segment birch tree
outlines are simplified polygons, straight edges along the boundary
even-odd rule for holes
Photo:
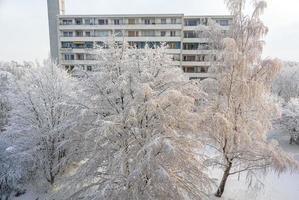
[[[93,114],[88,115],[92,129],[83,134],[86,136],[85,143],[87,148],[84,161],[82,161],[74,176],[70,177],[66,188],[62,188],[61,192],[57,194],[59,198],[63,196],[68,199],[88,199],[92,198],[99,199],[204,199],[210,188],[210,180],[203,171],[202,159],[197,154],[202,145],[199,138],[196,120],[198,116],[195,111],[195,101],[200,98],[201,92],[195,82],[189,82],[180,68],[171,65],[171,57],[167,55],[163,46],[152,49],[147,47],[141,50],[128,46],[125,42],[123,45],[112,43],[108,43],[109,48],[96,50],[99,64],[89,76],[86,82],[90,101],[89,106]]]
[[[256,176],[259,169],[265,172],[270,169],[280,173],[288,169],[298,167],[294,160],[280,149],[275,141],[268,141],[267,135],[271,127],[271,121],[278,111],[277,107],[271,100],[270,96],[271,84],[281,65],[277,59],[272,60],[270,59],[262,60],[261,55],[264,43],[262,39],[266,34],[268,30],[266,26],[261,22],[260,16],[266,6],[266,1],[252,1],[253,11],[250,16],[244,14],[245,0],[225,0],[227,6],[234,18],[231,29],[231,36],[222,40],[223,49],[219,49],[217,57],[218,61],[215,70],[216,76],[215,80],[206,80],[204,85],[206,89],[211,89],[210,98],[207,108],[204,112],[207,119],[201,122],[206,126],[205,131],[209,134],[210,146],[214,151],[213,156],[210,160],[210,165],[221,167],[223,171],[220,183],[215,194],[216,197],[221,197],[224,191],[227,180],[229,176],[245,172],[249,181],[252,181]]]

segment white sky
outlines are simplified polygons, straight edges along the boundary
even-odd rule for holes
[[[41,60],[49,56],[49,43],[47,13],[47,0],[0,0],[0,60],[8,61],[13,60],[21,61],[26,60]],[[178,13],[204,15],[228,14],[224,5],[223,0],[66,0],[66,14],[117,14],[150,13]],[[286,60],[299,61],[299,18],[298,16],[299,0],[268,0],[268,7],[263,18],[270,31],[266,39],[266,44],[264,54],[265,57],[277,57]]]

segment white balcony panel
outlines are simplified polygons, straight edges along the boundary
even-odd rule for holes
[[[182,54],[184,55],[185,54],[190,55],[205,54],[211,54],[216,53],[216,50],[182,50]]]
[[[180,24],[158,24],[154,25],[150,24],[151,25],[141,24],[136,24],[134,25],[61,25],[59,26],[59,30],[91,30],[89,29],[96,30],[115,30],[113,29],[122,30],[180,30],[182,29],[182,25]]]
[[[183,29],[183,31],[208,31],[209,27],[205,26],[184,26]],[[223,30],[229,30],[230,28],[230,26],[221,26],[219,27]]]
[[[60,48],[60,53],[91,53],[95,50],[94,49],[88,48],[77,49],[73,48]],[[179,49],[166,49],[166,52],[170,54],[180,54],[181,52],[181,50]]]
[[[181,38],[179,37],[144,37],[140,36],[138,37],[125,37],[125,40],[128,41],[135,41],[148,42],[146,41],[150,42],[152,41],[163,42],[180,42],[181,40]]]
[[[209,66],[212,64],[210,62],[206,62],[194,61],[183,61],[182,64],[182,66]]]
[[[195,30],[200,31],[206,30],[205,27],[199,26],[184,26],[183,29],[183,31],[197,31]]]
[[[90,53],[94,51],[94,49],[90,48],[74,49],[76,48],[61,48],[60,51],[60,53]]]
[[[189,78],[211,78],[215,77],[215,75],[210,73],[185,73],[185,75]]]
[[[61,64],[66,65],[94,65],[98,63],[100,61],[94,60],[61,60]]]
[[[180,54],[181,53],[181,49],[166,49],[166,52],[170,54]]]
[[[209,42],[209,39],[207,38],[183,38],[183,43],[204,43]]]
[[[83,41],[81,42],[89,41],[99,41],[94,39],[96,38],[94,37],[65,37],[61,36],[60,39],[60,41],[65,42]]]
[[[124,41],[124,40],[129,42],[130,41],[151,42],[151,41],[164,42],[180,42],[182,38],[178,37],[144,37],[140,36],[138,37],[114,37],[115,41]],[[109,37],[60,37],[60,41],[64,42],[69,41],[67,42],[80,41],[107,41],[111,38]]]
[[[180,61],[172,61],[171,64],[176,66],[180,66]]]

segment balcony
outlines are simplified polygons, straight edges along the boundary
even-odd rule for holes
[[[179,25],[183,24],[181,22],[169,23],[164,23],[152,22],[148,23],[142,22],[136,22],[132,23],[126,22],[121,22],[121,21],[118,23],[117,24],[113,23],[99,23],[97,20],[96,22],[84,23],[83,22],[81,23],[70,22],[70,21],[65,23],[60,21],[59,25],[67,26],[68,25],[79,25],[77,26],[86,25],[101,25],[99,26],[108,25],[120,26],[123,25]]]
[[[196,79],[200,79],[211,78],[215,77],[215,74],[209,73],[185,73],[186,76],[191,80]]]
[[[209,66],[212,64],[210,62],[204,61],[182,61],[182,65],[187,67],[188,66]]]
[[[65,25],[67,24],[61,24],[59,27],[60,30],[107,30],[119,29],[122,30],[149,30],[147,29],[156,30],[181,30],[182,28],[182,24],[176,23],[178,24],[159,24],[157,23],[153,24],[149,24],[140,23],[136,24],[121,24],[117,25],[111,24],[105,24],[101,25],[97,24],[87,24],[89,25],[84,24],[80,25],[72,24]]]
[[[218,51],[214,50],[204,50],[197,49],[193,50],[182,50],[182,54],[188,54],[192,55],[203,54],[214,54]]]

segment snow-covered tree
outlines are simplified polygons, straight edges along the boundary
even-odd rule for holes
[[[245,6],[246,0],[225,0],[226,3],[234,18],[231,27],[231,36],[223,39],[223,48],[218,51],[217,59],[219,59],[215,68],[216,75],[215,79],[205,80],[204,87],[210,90],[210,97],[207,108],[204,112],[207,118],[201,122],[206,125],[205,130],[209,134],[210,146],[214,151],[213,157],[210,160],[210,164],[214,166],[220,166],[223,170],[223,174],[215,196],[221,197],[224,191],[227,179],[231,175],[246,172],[249,180],[254,180],[257,170],[264,170],[265,172],[270,169],[280,173],[284,171],[289,167],[297,167],[296,162],[278,147],[277,142],[267,140],[267,135],[271,127],[271,121],[277,112],[277,108],[270,98],[270,93],[272,81],[279,70],[281,65],[279,61],[270,59],[262,60],[261,55],[264,42],[261,40],[268,30],[262,22],[260,16],[266,6],[266,1],[252,1],[253,9],[252,15],[249,16],[243,13]]]
[[[9,102],[8,98],[7,93],[9,89],[9,82],[10,74],[6,72],[1,71],[1,68],[0,71],[0,133],[4,131],[4,126],[7,125],[8,121],[8,115],[10,108]]]
[[[272,91],[277,95],[282,98],[287,102],[292,98],[298,98],[299,96],[299,63],[285,62],[284,61],[283,66],[283,67],[281,71],[273,83]]]
[[[12,194],[16,196],[23,194],[25,191],[24,186],[30,179],[33,176],[35,168],[34,161],[34,157],[33,157],[25,152],[18,152],[15,148],[10,145],[13,145],[2,136],[4,135],[0,135],[0,199],[8,199]]]
[[[15,92],[15,83],[16,77],[17,79],[16,73],[18,70],[16,66],[18,64],[14,62],[8,63],[0,62],[0,133],[4,131],[5,131],[5,126],[8,124],[9,112],[11,110],[11,106],[9,100],[9,94]]]
[[[85,159],[79,163],[79,167],[75,173],[58,193],[60,199],[64,194],[70,199],[193,199],[203,199],[210,187],[210,179],[203,173],[204,167],[198,153],[201,148],[196,120],[198,116],[195,111],[195,102],[200,96],[201,92],[195,82],[189,82],[179,67],[172,66],[170,56],[166,54],[164,46],[151,49],[147,47],[141,50],[128,46],[126,43],[122,44],[108,43],[109,49],[98,49],[96,53],[99,64],[89,76],[85,82],[89,101],[88,106],[90,110],[89,121],[92,128],[84,133],[85,137],[86,149],[82,150],[85,154]]]
[[[292,144],[294,142],[298,144],[299,144],[299,98],[291,98],[289,102],[283,107],[282,117],[277,122],[281,125],[280,127],[287,132],[290,136],[290,144]]]
[[[62,69],[50,62],[45,62],[43,66],[34,66],[27,69],[20,79],[16,82],[17,90],[15,94],[10,96],[10,100],[12,105],[12,112],[7,133],[14,142],[13,148],[18,152],[26,153],[35,157],[34,161],[42,175],[50,184],[53,184],[57,175],[62,171],[66,161],[66,154],[71,153],[72,149],[77,146],[73,143],[69,144],[73,136],[72,134],[73,128],[77,125],[80,114],[80,110],[75,101],[77,97],[75,92],[76,86],[75,82],[66,71]]]
[[[14,142],[13,140],[9,140],[7,131],[6,130],[9,125],[9,118],[11,117],[12,103],[10,98],[12,94],[16,93],[16,80],[20,77],[22,66],[16,62],[4,63],[0,62],[0,199],[9,199],[11,194],[18,195],[24,192],[22,184],[29,180],[30,176],[34,169],[33,159],[30,155],[21,152],[17,152],[12,146]]]

